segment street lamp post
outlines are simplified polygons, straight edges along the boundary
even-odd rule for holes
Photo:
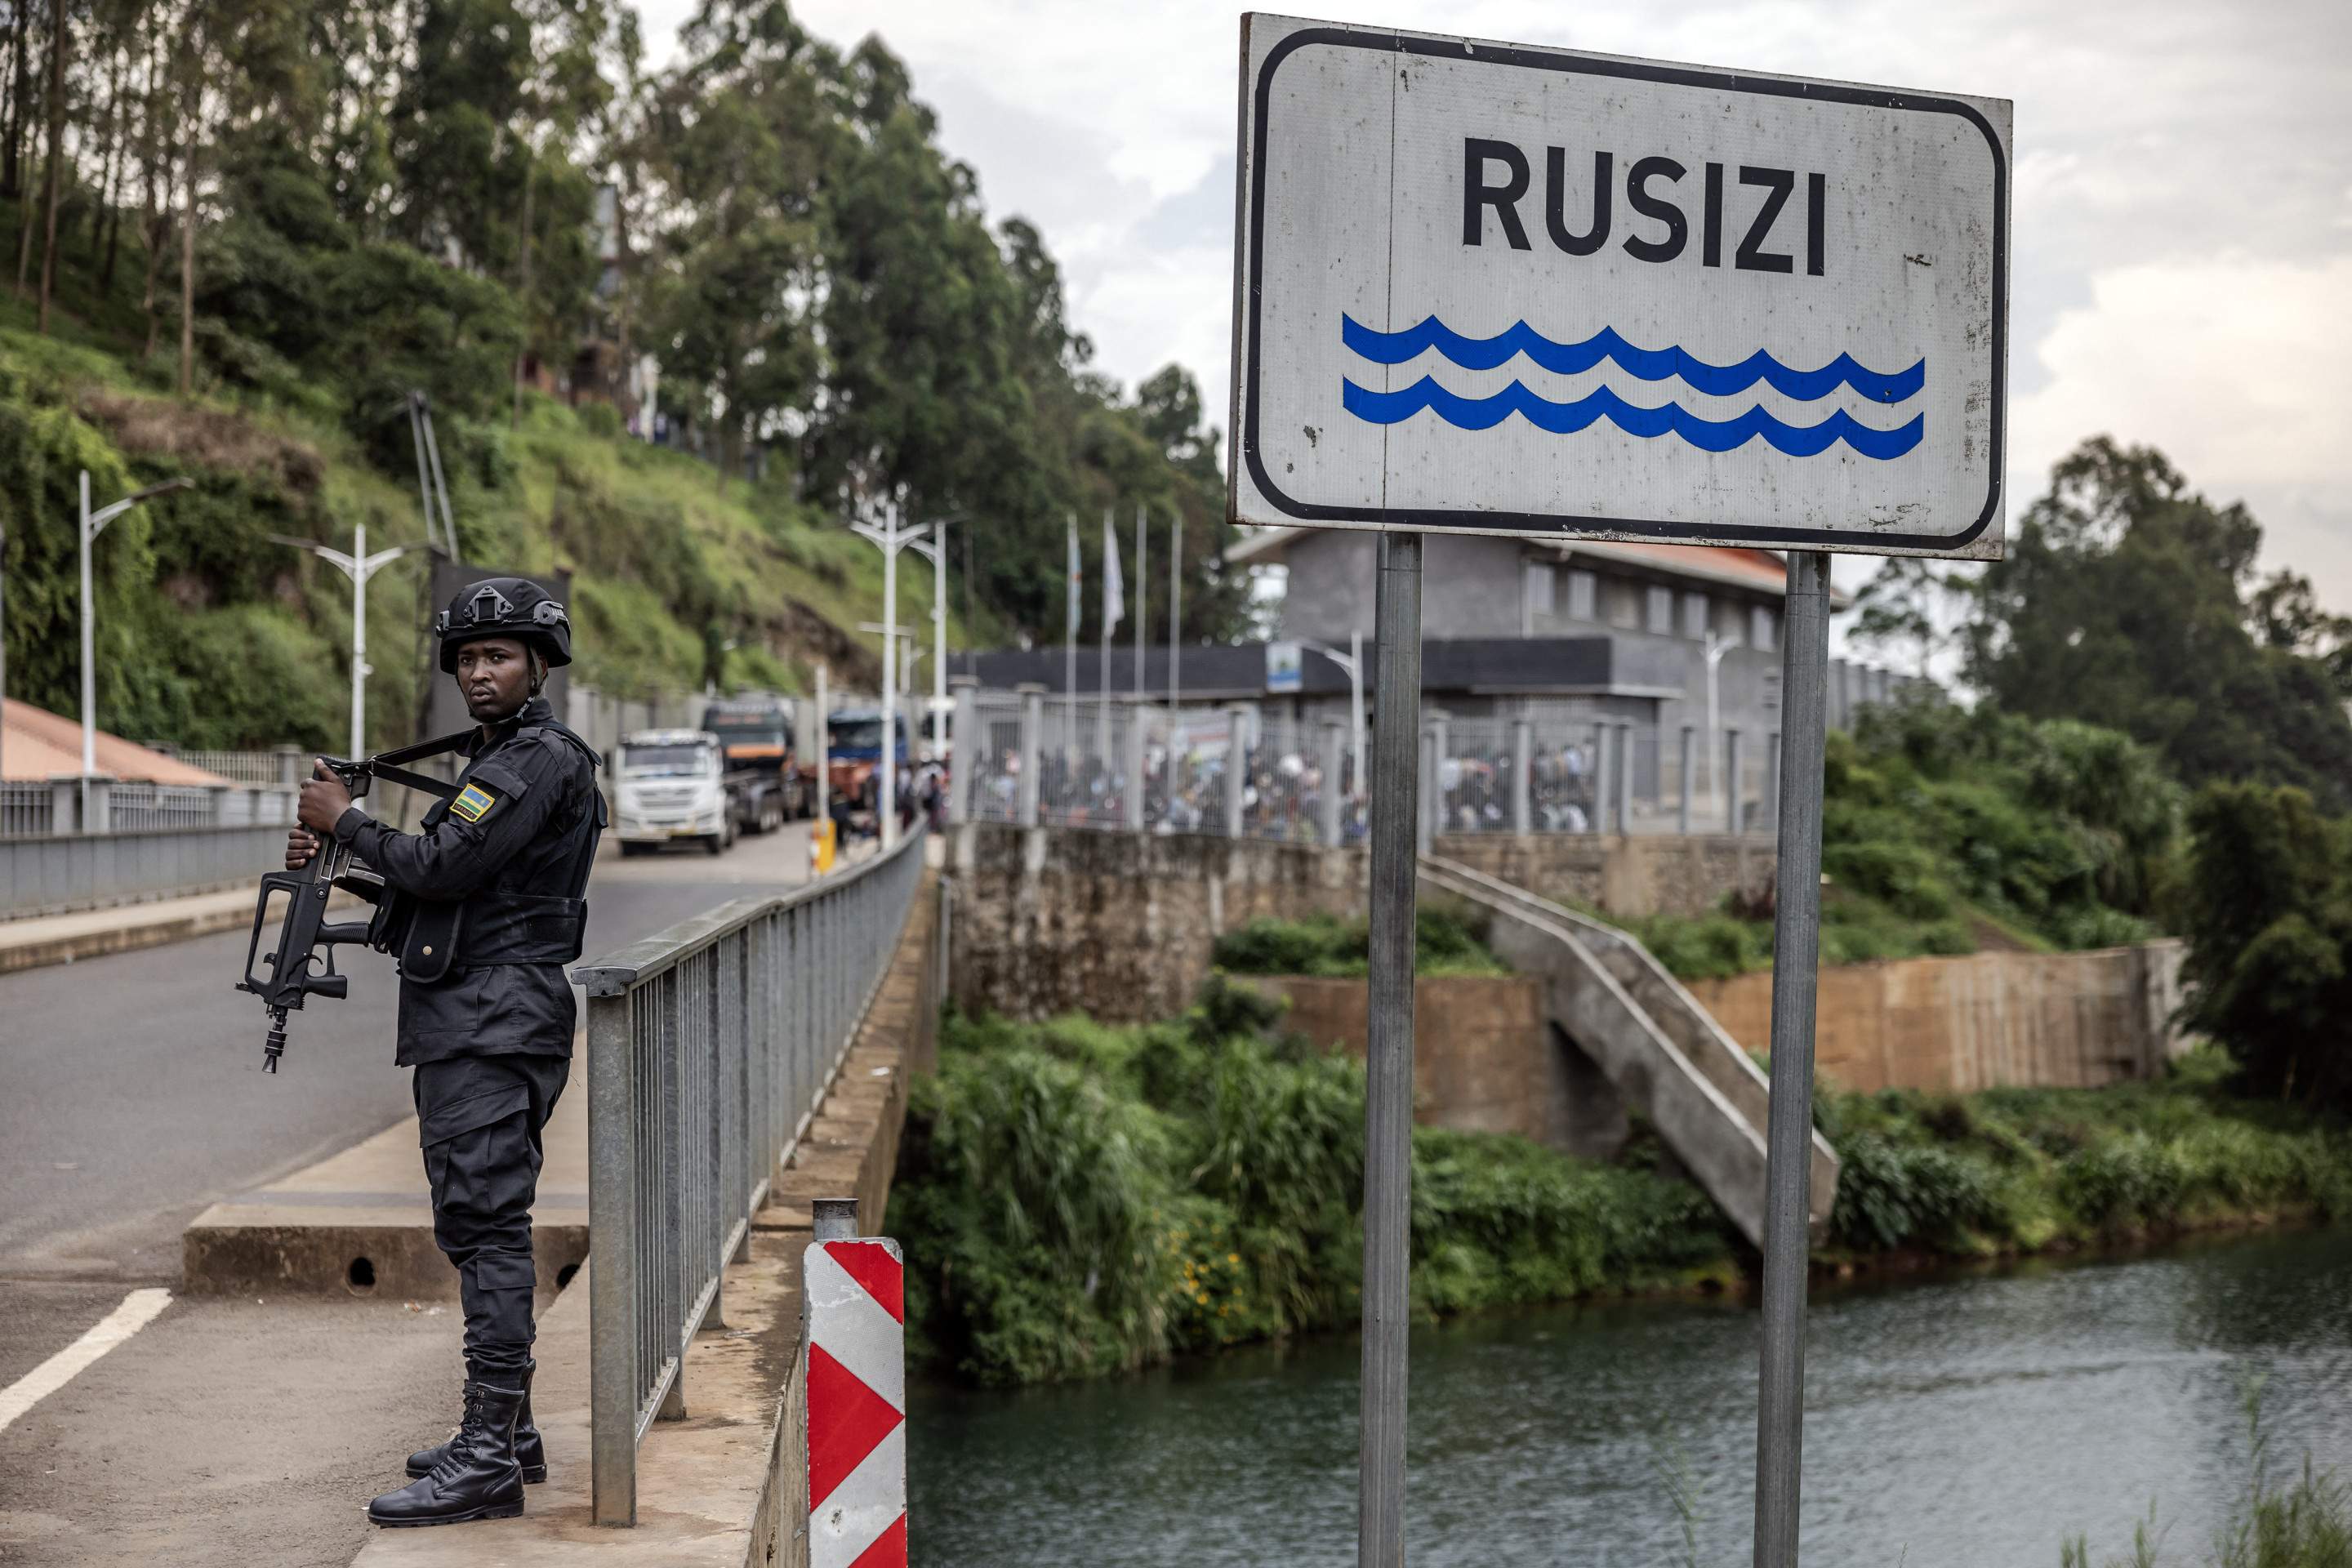
[[[1319,653],[1344,670],[1350,681],[1351,756],[1356,789],[1365,789],[1366,719],[1362,679],[1361,632],[1350,632],[1350,653],[1342,654],[1331,646],[1308,638],[1293,638],[1302,647]]]
[[[853,524],[853,531],[881,549],[885,564],[885,589],[882,717],[880,742],[879,789],[877,801],[879,842],[885,852],[895,846],[897,837],[897,777],[895,731],[897,686],[896,628],[897,556],[901,549],[919,545],[930,554],[928,540],[930,529],[904,527],[896,501],[884,505],[882,527],[866,521]]]
[[[366,589],[369,580],[378,570],[419,546],[401,545],[369,555],[366,550],[366,529],[363,522],[355,525],[353,551],[348,554],[315,542],[278,534],[269,535],[275,542],[309,552],[341,570],[353,584],[353,627],[352,655],[351,758],[357,759],[366,756],[364,736],[364,680],[372,669],[365,658]]]
[[[141,501],[169,491],[191,487],[194,481],[184,477],[143,489],[93,513],[90,507],[90,476],[86,468],[79,473],[79,560],[80,600],[80,655],[82,738],[79,801],[82,822],[86,831],[89,819],[89,791],[95,763],[94,606],[92,586],[92,547],[97,537],[112,520]]]

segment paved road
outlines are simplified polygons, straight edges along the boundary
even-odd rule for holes
[[[141,1285],[179,1286],[179,1231],[209,1203],[315,1162],[412,1114],[407,1073],[392,1065],[396,982],[383,957],[359,954],[348,1001],[315,1000],[293,1019],[279,1075],[259,1074],[263,1016],[254,997],[228,989],[247,938],[238,932],[0,978],[0,1390],[81,1336]],[[261,1302],[175,1300],[160,1319],[0,1434],[0,1563],[341,1563],[357,1546],[358,1503],[383,1486],[383,1453],[442,1436],[454,1409],[455,1313],[409,1313],[399,1301]],[[696,851],[621,861],[609,844],[592,881],[588,956],[630,942],[725,900],[803,879],[806,830],[796,826],[712,859]]]

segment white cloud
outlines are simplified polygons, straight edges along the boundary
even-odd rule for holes
[[[2087,304],[2063,311],[2037,351],[2048,377],[2038,392],[2013,400],[2011,473],[2014,496],[2037,494],[2051,464],[2084,437],[2100,431],[2161,448],[2200,489],[2219,501],[2244,498],[2266,529],[2269,561],[2310,574],[2333,603],[2352,609],[2352,489],[2347,489],[2343,437],[2352,396],[2352,255],[2312,262],[2274,261],[2235,253],[2127,265],[2093,274]]]

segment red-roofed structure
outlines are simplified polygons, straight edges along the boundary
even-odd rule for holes
[[[81,733],[79,722],[23,701],[8,700],[0,702],[0,782],[40,782],[61,776],[79,776],[81,771]],[[95,737],[95,763],[98,773],[124,781],[187,787],[234,787],[235,781],[99,730]]]

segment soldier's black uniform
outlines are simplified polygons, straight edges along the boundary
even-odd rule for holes
[[[459,1273],[467,1369],[465,1421],[450,1441],[409,1456],[410,1485],[371,1502],[369,1518],[382,1526],[433,1525],[520,1514],[524,1484],[546,1479],[546,1453],[529,1410],[535,1279],[530,1213],[542,1161],[542,1131],[567,1080],[576,1015],[565,966],[580,955],[586,914],[585,889],[605,818],[592,749],[558,721],[536,685],[543,668],[570,662],[569,624],[562,609],[534,584],[503,577],[468,587],[437,620],[442,670],[456,673],[461,647],[492,637],[520,642],[534,658],[532,693],[515,713],[467,736],[456,749],[467,759],[455,793],[428,810],[415,835],[398,832],[351,807],[333,823],[333,836],[380,878],[402,972],[397,1062],[411,1067],[437,1243]]]
[[[467,742],[459,795],[433,805],[415,836],[392,830],[353,807],[336,824],[335,835],[391,887],[422,900],[461,906],[451,967],[430,982],[403,973],[396,1060],[415,1068],[414,1090],[439,1246],[459,1272],[468,1365],[475,1379],[504,1382],[529,1360],[535,1278],[529,1216],[541,1160],[541,1131],[567,1078],[577,1012],[564,964],[579,957],[585,909],[584,891],[604,823],[592,750],[556,721],[544,697],[532,697],[517,714]]]

